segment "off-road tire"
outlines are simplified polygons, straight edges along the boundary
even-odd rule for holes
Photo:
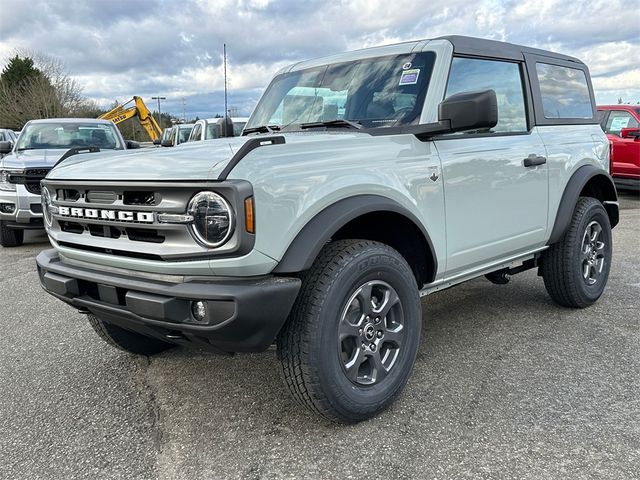
[[[87,316],[90,324],[95,331],[105,342],[114,347],[127,352],[142,355],[151,355],[159,353],[173,347],[173,344],[132,332],[101,320],[93,314],[88,314]]]
[[[612,238],[610,222],[606,211],[601,203],[596,199],[589,197],[580,197],[577,203],[570,223],[562,239],[543,252],[541,270],[542,275],[547,292],[555,302],[562,306],[574,308],[584,308],[589,306],[599,299],[603,292],[607,282],[611,264],[612,254]],[[585,258],[582,251],[583,243],[587,228],[595,221],[601,227],[602,253],[604,257],[604,263],[596,281],[593,285],[589,285],[583,270]]]
[[[24,231],[20,229],[14,229],[7,226],[5,221],[0,221],[0,245],[4,247],[11,247],[22,246],[24,239]]]
[[[312,266],[302,277],[302,286],[288,320],[277,338],[277,351],[283,378],[292,395],[301,405],[326,418],[339,423],[353,423],[370,418],[389,406],[404,388],[413,367],[419,346],[422,319],[420,299],[416,280],[409,265],[399,253],[385,244],[363,240],[342,240],[329,243],[322,250]],[[348,378],[340,349],[341,341],[337,331],[344,320],[348,305],[354,305],[354,295],[365,290],[366,285],[386,286],[396,294],[400,307],[395,306],[393,316],[386,314],[376,328],[386,328],[388,318],[403,318],[403,343],[398,344],[398,352],[388,370],[370,385],[360,385]],[[386,346],[384,336],[380,341],[378,354],[381,358]],[[381,308],[382,302],[375,307],[376,298],[371,296],[371,308]],[[363,351],[353,355],[374,355],[363,347]],[[365,314],[358,312],[355,317],[363,319]],[[358,297],[356,305],[363,305]],[[369,345],[372,350],[375,339]]]

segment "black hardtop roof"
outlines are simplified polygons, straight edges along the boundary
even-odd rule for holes
[[[437,38],[447,40],[454,46],[454,53],[458,54],[508,59],[513,60],[523,60],[525,53],[541,56],[549,57],[576,63],[583,64],[580,60],[574,57],[548,51],[505,42],[458,35],[444,36]]]

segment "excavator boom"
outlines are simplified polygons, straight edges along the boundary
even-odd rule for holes
[[[132,100],[116,107],[110,111],[97,118],[113,121],[116,125],[136,116],[142,126],[147,132],[152,141],[160,139],[162,132],[160,127],[143,101],[141,97],[134,96]],[[123,108],[133,101],[135,106],[127,108]]]

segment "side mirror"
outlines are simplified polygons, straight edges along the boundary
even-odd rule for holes
[[[9,141],[4,141],[0,142],[0,154],[7,154],[11,152],[13,147],[13,143]]]
[[[621,129],[620,134],[621,138],[633,138],[637,139],[640,138],[640,128],[625,128]],[[0,152],[2,152],[1,148]]]
[[[129,149],[139,149],[140,147],[140,143],[136,141],[128,140],[126,140],[126,148]]]
[[[161,145],[161,139],[155,139],[157,140],[153,140],[153,145],[157,145],[155,146]]]
[[[495,127],[498,121],[498,113],[497,98],[494,90],[485,90],[487,91],[465,92],[452,95],[439,104],[438,111],[438,118],[440,122],[449,122],[451,132],[481,129],[486,129]]]
[[[169,139],[164,139],[166,140],[162,140],[161,145],[163,147],[171,147],[173,146],[173,142]]]

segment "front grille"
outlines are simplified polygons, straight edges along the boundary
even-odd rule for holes
[[[197,188],[189,184],[167,185],[131,183],[100,182],[67,182],[46,180],[46,184],[53,195],[53,206],[69,208],[65,214],[53,213],[54,221],[48,232],[54,241],[71,248],[116,255],[155,260],[189,256],[194,254],[207,253],[207,249],[195,241],[186,224],[159,223],[157,214],[186,214],[187,205]],[[120,217],[121,212],[127,212],[127,217]]]
[[[43,211],[41,203],[37,203],[35,204],[31,204],[30,207],[31,212],[38,214],[42,214]]]
[[[27,190],[29,192],[36,195],[41,195],[41,186],[39,181],[37,182],[29,182],[25,183],[25,187]]]
[[[40,183],[46,176],[50,170],[50,168],[39,168],[35,169],[27,169],[23,172],[19,173],[13,173],[9,175],[9,182],[17,184],[24,184],[27,191],[33,194],[40,195],[41,193],[41,187]]]
[[[190,201],[197,192],[207,190],[219,192],[227,200],[239,219],[243,218],[244,199],[252,196],[253,192],[249,183],[242,180],[222,182],[196,182],[180,181],[176,182],[108,181],[74,181],[46,179],[43,183],[52,195],[52,213],[53,221],[48,233],[53,243],[75,249],[145,259],[176,261],[234,254],[244,255],[253,248],[254,236],[243,238],[244,228],[236,228],[230,239],[221,247],[214,249],[201,245],[192,235],[190,222],[184,218]],[[173,221],[179,223],[163,223]]]

